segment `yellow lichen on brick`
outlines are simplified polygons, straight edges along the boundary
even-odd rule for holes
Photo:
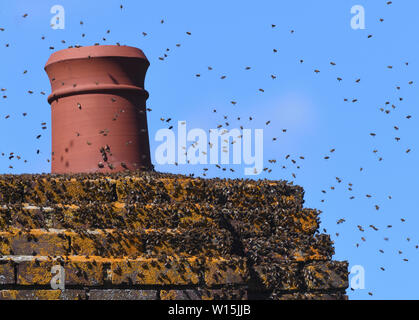
[[[281,290],[294,291],[300,289],[300,276],[299,267],[297,263],[293,263],[289,262],[287,263],[283,263],[275,264],[264,264],[256,266],[254,269],[260,279],[263,290],[269,290],[274,289]]]
[[[51,272],[53,266],[60,265],[64,268],[65,278],[65,284],[90,285],[96,285],[103,284],[103,263],[110,263],[110,260],[107,260],[100,257],[93,257],[69,256],[64,260],[58,261],[51,258],[47,259],[41,258],[40,259],[34,258],[34,260],[18,262],[17,284],[22,285],[49,285],[53,276]]]
[[[31,290],[0,290],[0,300],[60,300],[62,292],[59,290],[50,290],[35,289]]]
[[[10,244],[8,239],[0,236],[0,255],[10,255],[12,253],[11,250]]]
[[[35,290],[34,293],[35,299],[38,300],[59,300],[61,295],[61,291],[59,290]]]
[[[24,285],[45,285],[49,284],[52,278],[51,270],[52,266],[52,261],[40,261],[35,260],[29,261],[22,262],[18,264],[18,269],[17,284]]]
[[[242,258],[234,258],[229,260],[223,259],[207,259],[205,265],[205,274],[204,276],[206,285],[210,287],[215,285],[224,284],[241,284],[246,283],[249,279],[249,271],[247,265],[246,260]]]
[[[2,290],[0,291],[1,295],[1,298],[4,300],[14,300],[18,299],[19,290]]]
[[[306,252],[301,252],[303,251],[296,249],[298,250],[293,251],[293,260],[300,262],[309,261],[319,261],[326,260],[329,258],[328,257],[320,253],[318,249],[313,247],[310,247],[310,251]]]
[[[247,297],[247,291],[263,295],[287,294],[314,292],[335,286],[341,292],[348,270],[329,263],[333,253],[332,241],[327,236],[315,234],[319,222],[317,210],[303,209],[303,189],[283,181],[236,179],[205,179],[150,172],[129,172],[116,174],[42,175],[0,176],[0,232],[0,254],[16,255],[7,263],[0,264],[0,286],[5,289],[19,288],[19,291],[2,292],[1,295],[19,299],[71,299],[79,296],[84,299],[143,298],[146,291],[152,298],[171,299],[240,299]],[[64,268],[67,290],[61,294],[51,290],[38,291],[49,287],[52,276],[51,267],[59,264]]]
[[[176,300],[177,298],[176,292],[173,290],[161,290],[160,293],[160,299],[163,300]]]
[[[66,284],[89,285],[102,285],[104,282],[104,263],[101,261],[97,261],[93,258],[89,258],[82,261],[71,261],[65,265],[66,275]]]
[[[70,235],[71,241],[71,252],[74,254],[89,256],[93,256],[100,255],[96,253],[99,251],[102,247],[103,249],[103,243],[98,243],[98,241],[94,238],[92,238],[96,236],[89,235],[87,234],[83,235],[73,234],[74,235]]]
[[[319,225],[317,215],[315,210],[307,210],[307,209],[292,215],[292,216],[294,223],[300,230],[299,231],[312,234],[318,229]]]
[[[348,288],[348,280],[346,274],[347,274],[348,262],[326,261],[328,262],[313,262],[309,264],[304,266],[303,272],[304,278],[307,288],[314,290],[344,289]]]
[[[198,260],[194,258],[186,259],[179,259],[170,258],[160,261],[157,259],[119,260],[115,260],[111,265],[111,271],[112,283],[115,284],[128,283],[133,284],[154,285],[175,284],[179,285],[196,284],[199,282],[199,269]]]

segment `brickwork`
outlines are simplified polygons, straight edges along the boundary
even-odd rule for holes
[[[303,188],[281,181],[251,180],[202,179],[170,174],[132,172],[115,174],[51,175],[0,175],[0,299],[45,299],[136,300],[161,299],[347,299],[345,292],[348,285],[347,262],[333,261],[333,244],[328,235],[318,233],[319,211],[303,208]],[[51,289],[52,266],[61,265],[65,273],[65,291]]]

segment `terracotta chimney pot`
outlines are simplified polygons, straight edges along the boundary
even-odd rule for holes
[[[52,93],[47,100],[51,104],[52,150],[51,173],[62,173],[114,172],[139,169],[152,170],[146,112],[146,101],[149,93],[144,89],[144,82],[149,63],[143,52],[137,48],[125,46],[89,46],[62,50],[52,54],[45,67],[51,83]]]

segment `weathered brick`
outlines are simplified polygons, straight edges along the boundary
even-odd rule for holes
[[[211,287],[216,285],[233,284],[241,284],[246,283],[250,278],[249,271],[247,266],[246,259],[242,258],[233,258],[228,260],[224,259],[208,259],[205,264],[205,282],[207,286]]]
[[[68,262],[64,264],[65,273],[66,285],[81,285],[90,286],[103,285],[105,280],[106,265],[110,264],[101,260],[96,260],[92,258],[87,259],[81,256],[80,259],[74,258]]]
[[[17,283],[21,285],[49,285],[53,276],[51,272],[53,266],[60,265],[64,267],[65,275],[65,285],[100,285],[104,283],[104,270],[103,268],[104,262],[100,259],[80,257],[71,257],[71,259],[58,261],[49,259],[39,259],[35,258],[25,261],[20,261],[17,266]]]
[[[94,289],[89,291],[89,300],[157,300],[157,290],[148,290],[126,289]]]
[[[139,255],[144,253],[143,239],[140,234],[136,234],[124,232],[112,232],[115,230],[110,230],[108,231],[97,231],[93,233],[77,234],[75,233],[71,234],[71,250],[73,255],[102,256],[106,257],[113,256],[126,256]]]
[[[311,236],[308,234],[299,234],[283,232],[270,235],[268,238],[264,237],[259,237],[242,239],[244,249],[256,264],[274,261],[280,262],[297,261],[301,262],[314,260],[325,261],[330,260],[332,255],[334,252],[333,243],[328,235],[322,234]]]
[[[301,277],[298,263],[272,263],[270,264],[266,263],[263,264],[254,266],[254,269],[260,280],[261,281],[255,284],[260,286],[260,288],[256,287],[253,289],[266,290],[276,289],[279,290],[298,290],[301,286]]]
[[[32,230],[29,232],[15,231],[9,232],[0,232],[0,236],[2,240],[1,250],[4,255],[41,255],[39,256],[51,255],[56,256],[69,254],[69,242],[67,237],[64,233],[52,232],[48,232],[41,230]]]
[[[203,256],[214,256],[225,255],[231,253],[232,235],[227,232],[221,232],[217,230],[197,229],[177,229],[173,230],[163,229],[147,229],[136,232],[118,231],[114,230],[102,231],[97,231],[81,234],[71,233],[71,239],[72,255],[87,255],[108,257],[113,256],[121,257],[124,256],[132,257],[146,254],[157,255],[175,255],[194,256],[198,255]]]
[[[5,227],[40,229],[71,229],[78,230],[115,229],[131,231],[140,231],[145,229],[172,228],[202,228],[214,230],[219,227],[218,220],[222,216],[230,223],[233,228],[241,237],[262,236],[270,236],[277,228],[281,231],[304,233],[312,235],[318,228],[318,211],[304,208],[296,213],[294,208],[290,209],[279,208],[273,209],[269,206],[255,207],[235,207],[227,208],[223,205],[206,202],[157,203],[138,203],[128,204],[121,202],[88,202],[90,203],[67,204],[53,203],[47,206],[33,206],[22,203],[10,204],[4,207],[0,207],[0,226]]]
[[[347,286],[347,267],[331,262],[334,250],[329,236],[315,233],[319,226],[318,211],[303,208],[303,189],[283,181],[212,179],[204,179],[150,172],[130,172],[114,174],[42,175],[0,176],[0,255],[19,255],[11,259],[10,265],[0,265],[0,284],[14,284],[16,271],[17,285],[49,288],[52,277],[51,267],[58,264],[63,265],[66,275],[66,284],[70,289],[82,287],[81,294],[66,290],[58,295],[56,290],[3,290],[1,295],[26,299],[61,299],[79,297],[94,299],[243,299],[255,297],[293,299],[320,299],[345,298],[344,290]],[[141,290],[133,285],[156,287],[160,289]]]
[[[336,293],[288,293],[284,294],[284,293],[275,294],[275,293],[271,295],[270,299],[277,300],[346,300],[349,298],[343,293],[338,292]]]
[[[115,184],[105,179],[81,179],[83,180],[72,178],[42,178],[33,181],[22,179],[20,181],[24,188],[23,202],[34,204],[67,203],[71,203],[74,201],[88,202],[93,200],[98,201],[112,202],[116,200]]]
[[[14,267],[14,263],[11,261],[6,261],[8,260],[4,261],[0,261],[0,285],[14,284],[15,282]]]
[[[200,274],[200,268],[198,259],[193,258],[185,259],[170,257],[160,260],[158,259],[119,260],[112,262],[111,267],[111,278],[113,284],[133,284],[154,285],[175,284],[179,285],[196,284],[199,282]]]
[[[160,299],[163,300],[247,300],[247,289],[245,288],[237,289],[225,287],[226,288],[214,289],[205,289],[201,288],[191,289],[167,290],[160,290]]]
[[[185,289],[181,290],[160,290],[160,299],[163,300],[200,300],[201,298],[201,293],[196,289]]]
[[[36,289],[32,290],[0,290],[0,300],[85,300],[86,298],[85,292],[82,290],[63,290],[65,291],[57,290],[41,290]]]
[[[170,201],[183,202],[207,202],[215,204],[224,204],[228,202],[238,207],[251,207],[256,204],[260,205],[265,204],[284,207],[300,206],[303,201],[302,188],[288,184],[282,181],[271,181],[268,183],[260,181],[221,180],[197,179],[179,176],[175,177],[164,177],[147,179],[147,177],[131,177],[127,178],[119,178],[116,182],[116,188],[119,201],[126,201],[129,203],[139,202],[148,203],[161,203]]]
[[[52,266],[59,263],[47,260],[32,259],[28,261],[22,261],[18,263],[17,268],[17,284],[22,285],[49,285],[52,278],[51,270]]]
[[[305,265],[303,269],[303,274],[306,285],[308,289],[312,290],[316,290],[345,289],[348,287],[348,262],[330,261],[326,262],[316,262],[310,263]]]
[[[247,300],[248,298],[248,293],[247,288],[232,289],[227,287],[228,288],[214,289],[198,289],[201,294],[201,299],[204,300]]]

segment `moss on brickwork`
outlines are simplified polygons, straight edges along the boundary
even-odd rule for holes
[[[345,299],[348,274],[346,262],[331,261],[334,251],[333,244],[328,235],[318,233],[319,211],[303,207],[304,189],[284,181],[252,180],[205,179],[151,172],[127,172],[115,174],[41,175],[0,175],[0,299],[46,299],[50,300],[87,299],[95,300],[106,299],[302,299]],[[64,270],[66,291],[51,289],[52,267],[58,265]]]

